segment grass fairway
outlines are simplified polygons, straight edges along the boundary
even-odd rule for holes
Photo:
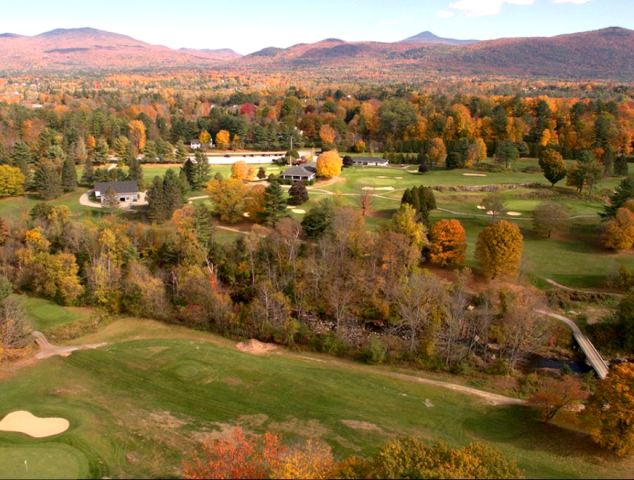
[[[70,430],[58,436],[37,440],[16,433],[0,433],[0,465],[11,465],[10,469],[0,469],[8,477],[115,477],[128,476],[141,477],[178,475],[182,456],[207,434],[221,434],[235,424],[254,432],[275,431],[290,439],[315,436],[329,443],[338,457],[370,453],[391,435],[412,434],[431,440],[442,440],[458,446],[477,439],[492,444],[517,461],[530,477],[626,477],[630,465],[608,462],[593,454],[588,439],[576,433],[538,423],[530,410],[520,407],[493,407],[476,398],[443,389],[391,377],[388,370],[335,360],[324,356],[297,354],[281,351],[262,358],[235,350],[233,343],[216,336],[152,322],[132,319],[114,322],[99,332],[72,343],[109,342],[103,349],[77,352],[65,359],[53,358],[19,370],[13,377],[0,383],[0,416],[17,409],[26,409],[39,416],[58,416],[70,419]],[[374,424],[371,430],[359,430],[345,425],[344,419]],[[23,459],[33,459],[28,475],[19,469],[24,467]],[[41,447],[42,455],[33,452]],[[51,461],[39,460],[47,455]]]
[[[89,309],[79,308],[63,307],[50,301],[39,298],[22,295],[17,297],[27,313],[27,317],[32,328],[45,333],[52,331],[59,327],[87,319],[95,313]]]

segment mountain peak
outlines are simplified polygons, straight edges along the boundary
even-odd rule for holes
[[[447,38],[440,37],[436,35],[430,31],[425,31],[415,35],[407,38],[397,43],[411,43],[426,44],[459,45],[465,45],[472,44],[477,42],[477,40],[462,40]]]

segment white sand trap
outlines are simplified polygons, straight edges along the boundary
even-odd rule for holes
[[[496,212],[492,211],[488,211],[487,210],[486,215],[493,216],[497,215],[496,214]]]
[[[518,217],[522,216],[522,213],[514,211],[513,211],[506,212],[507,215],[513,217]]]
[[[35,438],[43,438],[59,434],[64,432],[69,429],[70,424],[67,419],[54,417],[46,418],[37,417],[27,411],[15,411],[6,415],[0,422],[0,431],[22,433]]]
[[[307,212],[303,209],[293,209],[292,212],[298,214],[304,214]]]
[[[286,208],[289,210],[291,210],[295,208],[294,206],[287,206]]]
[[[261,342],[255,339],[252,339],[248,341],[236,344],[236,348],[241,351],[247,353],[258,355],[262,355],[276,350],[276,345]]]
[[[375,178],[382,179],[388,179],[389,177],[381,175],[382,176],[378,176]]]
[[[487,177],[487,175],[486,174],[472,173],[463,173],[463,176],[472,177]]]
[[[394,189],[394,187],[390,187],[363,187],[362,190],[367,191],[393,191]]]
[[[486,207],[482,205],[480,205],[476,207],[478,210],[486,210]]]
[[[248,212],[244,212],[243,215],[244,217],[248,218],[250,217],[250,213]]]
[[[394,177],[394,179],[401,180],[404,178],[402,177]]]

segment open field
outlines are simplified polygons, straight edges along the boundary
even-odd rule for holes
[[[529,477],[626,477],[632,465],[608,460],[593,453],[592,445],[584,435],[537,422],[532,412],[524,407],[491,406],[478,398],[390,376],[389,369],[355,364],[320,355],[293,353],[279,349],[268,356],[255,356],[238,351],[231,341],[208,334],[146,320],[119,319],[93,335],[74,340],[73,344],[109,342],[103,349],[76,352],[68,358],[52,358],[21,369],[9,379],[0,382],[0,416],[22,408],[36,415],[68,418],[70,430],[58,436],[37,440],[15,433],[0,433],[0,478],[160,476],[178,476],[181,457],[206,435],[221,435],[236,424],[257,433],[267,430],[281,433],[288,440],[315,436],[329,443],[338,457],[370,453],[387,438],[409,433],[430,440],[442,440],[458,446],[476,440],[490,443],[517,461]],[[344,419],[371,424],[370,430],[359,430],[346,425]]]

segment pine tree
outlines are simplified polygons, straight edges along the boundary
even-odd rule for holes
[[[603,219],[612,218],[616,215],[617,210],[623,206],[626,202],[634,197],[634,177],[629,176],[624,179],[621,182],[616,188],[614,193],[610,197],[610,204],[605,207],[604,211],[601,215]]]
[[[272,182],[266,189],[264,195],[264,205],[263,218],[265,222],[273,226],[275,226],[280,219],[285,215],[287,202],[284,197],[282,189],[278,182]]]
[[[266,170],[264,167],[260,166],[257,173],[257,178],[261,180],[264,180],[266,177]]]
[[[107,142],[104,138],[100,138],[97,143],[94,154],[94,162],[100,164],[106,163],[108,159],[109,153],[109,147]]]
[[[159,176],[155,176],[150,187],[147,192],[146,197],[148,204],[148,216],[151,221],[159,223],[163,222],[166,218],[166,201],[164,191],[164,181]]]
[[[64,192],[71,192],[75,190],[77,186],[77,175],[75,163],[73,159],[69,156],[67,156],[63,164],[61,175],[62,189],[63,187]]]
[[[204,160],[197,162],[195,172],[195,189],[200,189],[204,187],[209,181],[211,176],[211,172],[209,164],[207,158],[204,158]]]
[[[144,189],[143,169],[141,165],[140,161],[135,158],[131,158],[130,162],[128,174],[128,179],[136,182],[140,191]]]
[[[88,157],[84,165],[83,172],[82,171],[81,181],[82,185],[87,186],[92,186],[94,181],[94,169],[92,157]]]
[[[163,190],[165,202],[166,213],[166,219],[171,218],[174,211],[182,206],[184,202],[184,186],[173,170],[169,169],[166,173],[163,180]]]
[[[29,175],[29,165],[32,163],[33,159],[31,152],[29,148],[25,143],[21,141],[17,141],[13,146],[10,156],[11,161],[12,165],[20,169],[27,179]]]
[[[182,163],[183,162],[188,158],[188,151],[182,139],[179,139],[176,144],[176,148],[175,157],[177,161]]]
[[[57,169],[51,162],[47,161],[40,162],[35,171],[33,181],[33,186],[43,199],[48,200],[56,198],[62,194],[62,187],[61,178]]]
[[[191,186],[195,189],[196,166],[194,162],[190,159],[188,159],[182,164],[181,171],[189,184]]]

